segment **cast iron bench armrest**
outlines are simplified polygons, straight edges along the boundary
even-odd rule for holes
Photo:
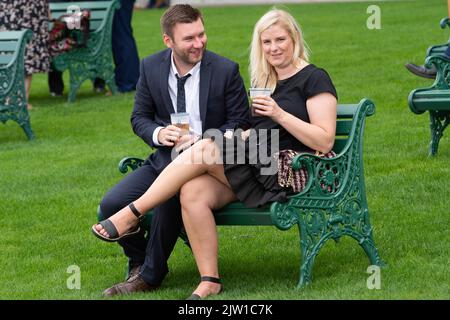
[[[139,158],[133,157],[124,157],[119,163],[119,171],[124,174],[128,172],[129,168],[130,169],[133,171],[142,166],[144,160]]]
[[[450,18],[446,17],[447,18],[443,18],[440,22],[440,26],[443,30],[444,29],[448,26],[450,27]]]

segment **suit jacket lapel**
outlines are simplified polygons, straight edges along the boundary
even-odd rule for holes
[[[202,123],[202,131],[205,131],[205,127],[206,125],[205,120],[206,118],[207,104],[209,93],[211,73],[211,68],[209,56],[207,51],[205,51],[202,61],[200,69],[200,78],[199,99],[200,115]]]
[[[163,101],[164,104],[169,112],[170,113],[174,113],[175,111],[169,94],[168,85],[168,78],[170,70],[171,62],[171,50],[169,49],[165,55],[160,66],[160,80],[161,90]]]

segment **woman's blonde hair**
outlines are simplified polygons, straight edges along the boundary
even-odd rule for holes
[[[254,28],[250,51],[250,62],[249,67],[251,83],[251,87],[266,87],[274,90],[277,82],[277,75],[273,66],[268,63],[264,56],[261,39],[261,34],[270,27],[274,25],[279,25],[287,31],[293,41],[294,45],[292,60],[294,64],[299,66],[301,59],[308,61],[308,51],[306,43],[304,41],[301,29],[299,25],[291,14],[283,10],[277,9],[274,8],[261,17]]]

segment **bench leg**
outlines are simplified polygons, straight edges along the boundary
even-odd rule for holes
[[[301,266],[300,264],[300,278],[297,287],[299,289],[303,288],[311,283],[312,279],[312,271],[315,258],[319,252],[320,248],[324,245],[329,236],[321,236],[324,225],[322,218],[324,218],[316,211],[300,210],[298,217],[298,225],[300,236]]]
[[[112,80],[106,81],[106,84],[109,88],[113,96],[114,95],[117,93],[117,88],[115,82],[115,81],[113,78]]]
[[[105,82],[106,84],[109,88],[113,96],[114,95],[117,93],[117,86],[116,86],[114,74],[110,77],[105,78]]]
[[[363,249],[368,257],[371,265],[375,265],[381,267],[385,267],[386,265],[381,259],[374,241],[369,216],[368,209],[363,207],[360,216],[356,220],[352,221],[344,226],[342,230],[342,235],[346,235],[350,236],[356,240]]]
[[[33,140],[34,138],[34,134],[31,128],[31,126],[29,120],[25,121],[27,122],[21,124],[22,129],[24,130],[26,135],[29,140]]]
[[[353,216],[353,220],[346,221],[343,214],[336,212],[330,215],[322,210],[300,210],[298,217],[298,224],[300,235],[301,262],[300,273],[300,279],[297,288],[303,288],[312,282],[312,271],[315,258],[323,246],[330,238],[337,242],[342,236],[347,235],[357,240],[367,255],[371,264],[382,267],[386,266],[379,256],[378,251],[374,242],[367,209],[363,209],[360,213]]]
[[[16,113],[16,116],[12,120],[16,121],[21,127],[24,131],[26,135],[29,140],[33,140],[34,139],[34,135],[32,129],[31,130],[30,119],[29,114],[27,108],[27,104],[25,101],[21,101],[24,103],[19,103],[19,110],[21,110]]]
[[[77,82],[70,81],[70,89],[68,97],[68,101],[66,102],[70,103],[74,102],[76,97],[76,94],[78,90],[81,85],[81,83],[77,83]]]
[[[68,103],[74,102],[76,97],[77,92],[83,82],[89,78],[89,73],[86,71],[89,70],[89,65],[87,62],[83,63],[77,62],[72,64],[69,68],[70,78],[70,89],[68,97]]]
[[[436,111],[430,111],[430,121],[431,139],[429,149],[429,156],[433,156],[437,154],[439,142],[443,134],[443,132],[449,123],[450,121],[450,114],[443,114]]]
[[[369,259],[371,265],[375,265],[381,267],[385,267],[386,265],[381,259],[378,252],[373,239],[372,232],[369,233],[371,234],[367,237],[362,237],[359,239],[359,243],[367,255]]]

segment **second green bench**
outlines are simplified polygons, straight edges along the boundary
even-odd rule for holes
[[[98,78],[103,79],[114,95],[117,91],[114,73],[114,67],[112,51],[112,27],[114,12],[121,6],[118,0],[110,1],[84,2],[72,2],[50,3],[50,9],[52,18],[57,18],[65,14],[70,13],[72,9],[83,10],[90,10],[90,32],[86,48],[78,48],[54,57],[53,64],[57,70],[62,71],[68,69],[70,73],[70,91],[68,97],[68,102],[74,102],[77,90],[85,80]]]

